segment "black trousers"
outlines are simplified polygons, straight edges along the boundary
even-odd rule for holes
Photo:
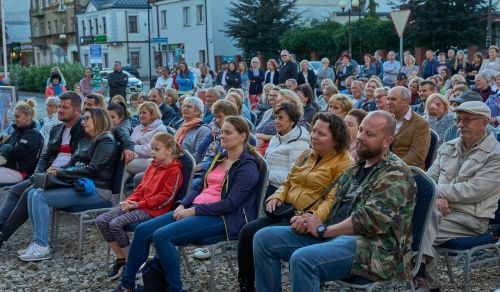
[[[30,180],[25,180],[11,187],[10,188],[7,194],[7,197],[0,208],[0,230],[4,234],[3,240],[5,241],[9,239],[16,230],[24,224],[29,217],[28,208],[28,203],[27,201],[28,193],[31,188],[31,184]]]
[[[239,238],[238,255],[238,264],[239,268],[238,277],[240,291],[255,291],[255,275],[253,255],[253,239],[256,232],[268,226],[285,226],[290,225],[289,220],[283,221],[276,221],[268,216],[259,218],[248,223],[241,229]]]

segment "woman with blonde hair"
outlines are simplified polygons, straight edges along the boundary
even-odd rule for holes
[[[447,99],[442,95],[438,93],[435,93],[430,95],[426,101],[425,106],[425,113],[424,117],[429,123],[430,128],[434,130],[438,134],[439,138],[438,145],[442,143],[446,131],[454,122],[454,115],[450,111],[450,105]]]
[[[6,141],[0,145],[0,184],[11,184],[20,182],[28,178],[34,171],[37,164],[38,156],[42,148],[44,139],[42,135],[37,129],[34,121],[35,117],[35,101],[29,98],[26,102],[18,102],[15,107],[13,115],[14,117],[14,123],[13,125],[14,131]]]
[[[459,73],[461,69],[467,70],[469,66],[469,63],[465,57],[464,51],[460,50],[458,52],[457,50],[456,56],[451,69],[453,75],[457,74]]]
[[[415,58],[411,55],[407,54],[409,55],[405,55],[404,60],[405,66],[402,67],[400,71],[400,73],[404,73],[407,75],[408,79],[409,77],[418,76],[419,70],[419,66],[415,65]]]
[[[302,60],[300,63],[300,70],[298,74],[298,78],[297,81],[298,85],[305,84],[305,83],[309,84],[313,89],[316,84],[317,79],[316,75],[312,69],[309,69],[309,62],[306,60]]]
[[[328,112],[332,112],[343,118],[344,118],[353,107],[353,104],[351,100],[347,95],[343,94],[335,94],[330,98],[329,103]]]
[[[263,92],[263,87],[265,76],[264,71],[260,67],[260,61],[257,57],[253,57],[251,61],[251,67],[248,71],[249,87],[249,91],[248,91],[250,103],[250,108],[252,111],[256,109],[259,103],[260,98]]]
[[[374,79],[370,78],[370,79],[366,84],[364,88],[364,91],[366,99],[362,102],[361,107],[364,111],[368,112],[376,110],[377,108],[374,100],[374,96],[375,90],[382,87],[382,83],[377,80],[379,79]]]

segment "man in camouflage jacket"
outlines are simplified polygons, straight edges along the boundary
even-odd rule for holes
[[[400,159],[389,151],[389,145],[392,143],[396,122],[388,112],[376,111],[370,113],[362,122],[357,138],[357,151],[362,159],[343,174],[336,185],[336,199],[330,215],[330,226],[323,225],[313,214],[306,214],[292,218],[292,227],[270,227],[260,230],[254,237],[254,255],[257,291],[281,291],[280,270],[280,259],[290,261],[291,291],[319,291],[320,282],[343,279],[353,274],[373,280],[381,280],[404,281],[411,280],[411,268],[412,218],[415,202],[416,184],[407,165]]]

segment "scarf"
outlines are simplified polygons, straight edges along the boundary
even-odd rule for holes
[[[180,145],[182,145],[182,143],[188,131],[193,128],[197,126],[202,123],[202,122],[201,118],[196,118],[191,121],[187,122],[188,121],[184,121],[181,126],[177,131],[174,138],[174,141]]]

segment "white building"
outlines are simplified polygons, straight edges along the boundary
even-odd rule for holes
[[[154,38],[168,38],[168,44],[164,43],[159,43],[154,46],[155,53],[158,51],[156,61],[158,65],[167,65],[171,66],[178,63],[182,57],[190,67],[197,62],[207,63],[215,67],[216,60],[225,60],[234,59],[240,52],[235,46],[233,41],[225,36],[223,32],[225,22],[231,21],[227,10],[232,0],[160,0],[153,4],[154,17],[153,21],[156,25],[152,30]]]
[[[107,68],[112,67],[114,59],[120,61],[123,65],[130,64],[136,67],[141,77],[148,77],[150,71],[149,62],[154,58],[154,54],[148,51],[149,44],[148,35],[148,24],[152,26],[152,22],[148,22],[148,11],[145,0],[116,0],[112,1],[90,0],[87,6],[83,8],[83,11],[77,14],[79,50],[81,63],[85,66],[90,66],[89,44],[96,43],[101,44],[102,52],[102,67]],[[149,10],[150,15],[153,10]]]

